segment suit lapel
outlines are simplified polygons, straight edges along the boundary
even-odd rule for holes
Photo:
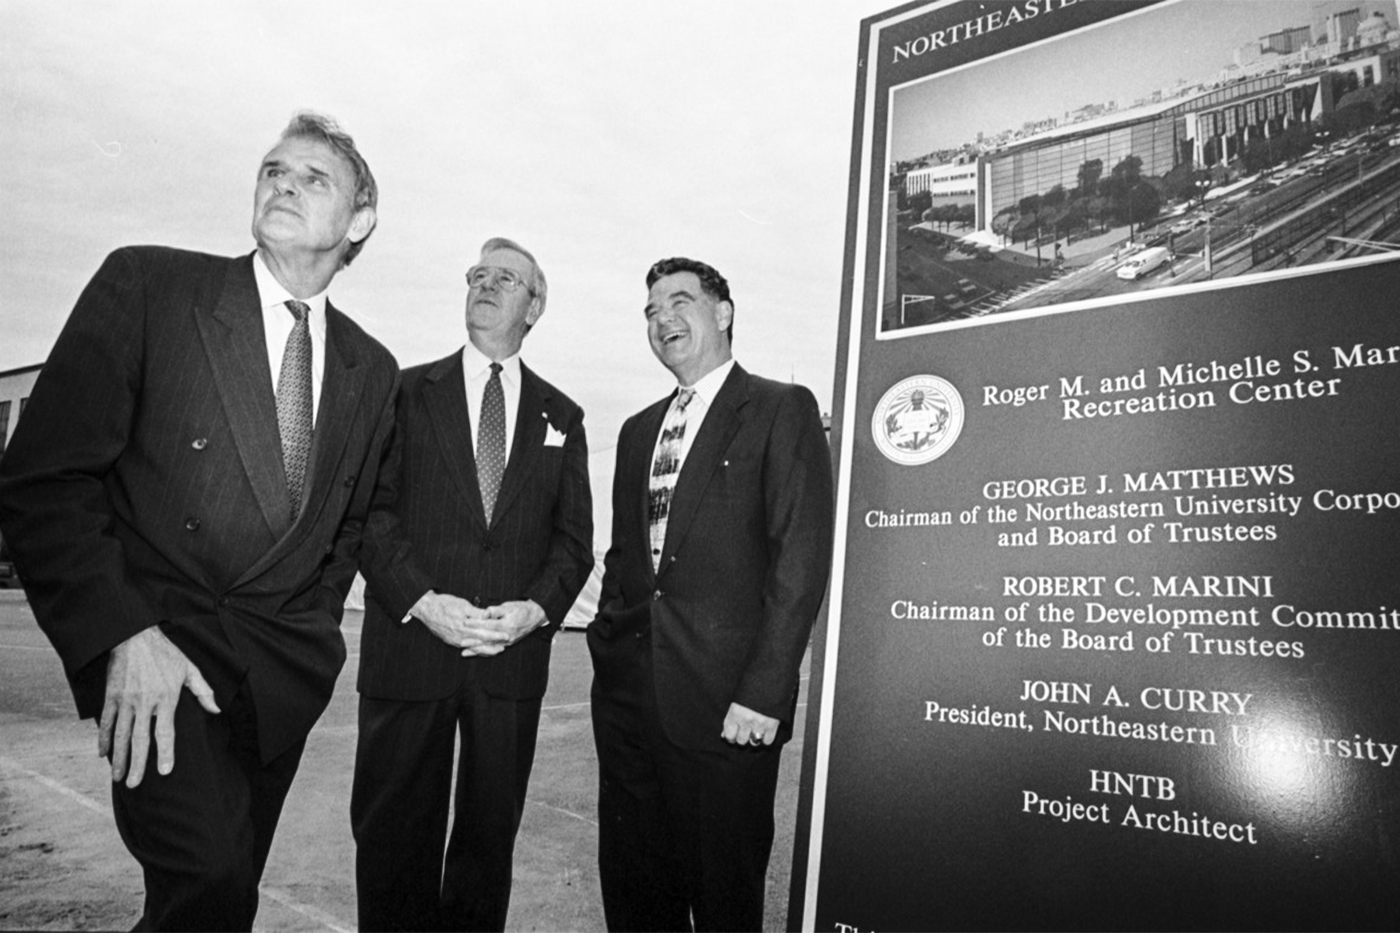
[[[337,480],[336,474],[360,401],[367,373],[350,336],[349,321],[327,301],[326,310],[327,334],[323,378],[307,474],[310,478],[306,493],[306,501],[296,524],[300,527],[313,525]]]
[[[461,351],[433,364],[426,375],[422,396],[450,474],[451,478],[475,519],[482,527],[486,527],[472,440],[472,430],[466,398],[465,379]]]
[[[723,462],[723,456],[742,422],[739,411],[747,401],[747,373],[736,364],[718,392],[685,459],[674,490],[659,566],[664,568],[679,546],[696,514],[704,492],[716,470]]]
[[[323,378],[307,472],[309,478],[305,491],[305,501],[295,523],[288,525],[284,520],[284,529],[276,543],[239,577],[238,585],[254,578],[276,563],[288,551],[296,547],[318,520],[336,480],[336,473],[360,399],[368,370],[361,363],[343,315],[327,302],[327,334]],[[280,435],[274,434],[277,447],[277,464],[281,463]],[[275,430],[276,418],[274,395],[272,418]],[[282,508],[284,516],[289,510],[285,502]],[[285,500],[285,476],[282,480]]]
[[[548,425],[546,405],[548,400],[547,389],[543,382],[521,362],[521,389],[509,459],[502,480],[495,507],[495,517],[503,515],[523,488],[525,479],[535,468],[541,458]]]
[[[260,509],[274,537],[280,539],[290,527],[289,504],[266,341],[251,255],[231,262],[217,301],[209,312],[195,315],[208,360],[240,457]]]

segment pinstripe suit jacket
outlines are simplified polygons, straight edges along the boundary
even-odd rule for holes
[[[404,371],[395,436],[377,491],[366,541],[366,612],[361,649],[359,688],[363,694],[383,699],[438,700],[455,691],[465,676],[475,676],[490,694],[515,699],[535,699],[545,692],[552,638],[592,569],[592,512],[582,408],[522,364],[520,398],[511,448],[493,518],[488,528],[480,496],[460,351],[441,360]],[[430,589],[463,597],[482,607],[511,600],[532,599],[544,609],[550,622],[497,656],[464,658],[417,621],[400,622],[419,598]]]
[[[328,303],[325,367],[303,511],[291,526],[271,376],[251,255],[233,259],[159,247],[129,247],[112,253],[82,294],[47,361],[0,467],[0,527],[11,544],[35,615],[63,661],[82,717],[102,711],[107,653],[122,640],[155,623],[200,667],[223,707],[246,679],[257,712],[261,755],[267,761],[306,735],[327,704],[346,654],[339,624],[379,463],[391,435],[397,367],[390,353]]]

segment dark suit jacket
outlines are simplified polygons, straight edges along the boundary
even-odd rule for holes
[[[381,699],[426,700],[448,697],[470,672],[489,694],[516,699],[535,699],[545,692],[552,638],[592,570],[592,512],[582,408],[522,364],[520,397],[511,449],[491,525],[487,527],[480,495],[461,353],[404,371],[397,428],[376,497],[366,544],[366,614],[361,647],[359,690]],[[429,589],[466,598],[482,607],[510,600],[532,599],[544,609],[550,622],[497,656],[464,658],[418,621],[400,622],[418,600]]]
[[[667,737],[682,747],[711,748],[721,745],[720,730],[731,701],[782,721],[781,739],[790,735],[801,661],[825,591],[832,547],[833,496],[830,453],[815,400],[806,388],[752,376],[736,364],[714,400],[677,478],[658,573],[652,568],[646,505],[653,450],[670,398],[663,399],[628,420],[620,432],[613,497],[613,535],[606,559],[599,614],[588,630],[600,686],[606,694],[610,676],[630,668],[626,656],[640,645],[649,646],[658,709]],[[650,639],[635,637],[649,627]]]
[[[304,509],[291,528],[272,383],[251,256],[233,259],[158,247],[131,247],[111,253],[79,299],[40,376],[0,468],[0,526],[11,545],[37,620],[61,656],[82,717],[98,716],[102,708],[107,654],[117,644],[156,622],[201,669],[224,708],[245,679],[257,713],[261,755],[268,761],[306,735],[328,701],[346,653],[339,625],[379,462],[391,432],[397,368],[391,354],[328,303],[326,357]]]

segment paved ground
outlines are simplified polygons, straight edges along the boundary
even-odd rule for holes
[[[122,847],[111,819],[108,771],[96,756],[94,726],[75,720],[60,666],[18,591],[0,590],[0,869],[0,930],[128,929],[138,917],[142,885],[138,867]],[[581,631],[558,635],[527,808],[517,848],[509,930],[602,930],[603,924],[596,869],[596,768],[588,709],[589,663]],[[351,657],[330,708],[312,733],[270,857],[256,930],[354,930],[356,914],[348,804],[355,737],[353,674],[359,647],[360,613],[349,612],[344,626]],[[785,752],[778,802],[778,837],[770,870],[765,929],[784,929],[801,749],[801,714],[798,736]]]

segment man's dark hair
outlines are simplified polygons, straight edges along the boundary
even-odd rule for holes
[[[351,166],[355,181],[354,206],[356,212],[365,207],[376,208],[378,199],[377,184],[365,160],[357,150],[353,138],[338,125],[333,118],[311,111],[303,111],[296,114],[281,135],[281,140],[299,138],[316,140],[326,145],[342,157]],[[359,241],[351,244],[342,258],[342,266],[348,266],[363,247],[370,233]]]
[[[682,257],[673,257],[658,261],[649,270],[646,277],[646,285],[649,290],[657,280],[670,275],[688,272],[696,275],[703,291],[716,301],[725,301],[734,304],[730,294],[727,280],[715,269],[706,263]],[[731,316],[731,323],[725,333],[732,347],[733,341],[733,325]]]

